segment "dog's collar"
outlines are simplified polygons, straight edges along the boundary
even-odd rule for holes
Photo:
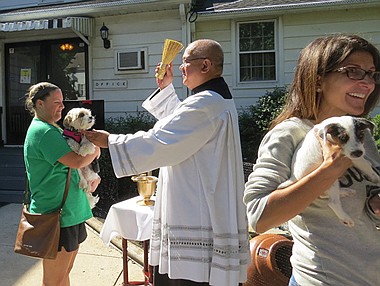
[[[81,133],[74,131],[72,131],[68,129],[64,129],[63,134],[66,137],[71,138],[77,142],[78,143],[80,143],[82,138]]]

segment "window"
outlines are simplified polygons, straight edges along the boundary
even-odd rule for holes
[[[238,41],[239,63],[240,70],[239,71],[239,82],[260,81],[271,81],[276,80],[276,58],[275,27],[275,21],[263,21],[261,22],[239,23],[238,26],[238,33],[239,37]]]

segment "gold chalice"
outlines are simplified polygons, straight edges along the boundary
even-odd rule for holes
[[[144,174],[139,175],[131,177],[132,181],[137,182],[137,187],[139,195],[143,197],[143,200],[136,201],[138,202],[136,203],[142,206],[150,206],[154,205],[154,201],[150,199],[153,194],[154,194],[156,190],[156,186],[158,179],[157,177]]]

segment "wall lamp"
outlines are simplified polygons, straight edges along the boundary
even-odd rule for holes
[[[59,48],[63,51],[71,51],[75,48],[74,47],[71,43],[64,43],[60,45]]]
[[[109,49],[111,45],[109,39],[108,41],[109,32],[108,34],[109,29],[104,25],[104,21],[103,23],[103,25],[100,29],[100,34],[103,41],[103,45],[105,49]]]

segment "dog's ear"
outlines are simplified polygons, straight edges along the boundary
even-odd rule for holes
[[[72,121],[72,118],[70,114],[67,114],[64,119],[63,122],[63,126],[67,129],[69,129],[70,126]]]
[[[373,135],[375,127],[375,124],[371,121],[365,118],[354,118],[354,121],[355,129],[359,130],[363,130],[368,128],[372,135]]]
[[[331,133],[333,129],[336,124],[332,123],[325,125],[323,128],[319,129],[319,133],[317,134],[323,139],[324,143],[327,139],[328,134],[330,134]]]
[[[337,143],[343,143],[349,139],[345,138],[346,134],[345,130],[344,129],[340,124],[336,123],[329,123],[321,130],[320,131],[320,136],[326,143],[326,140],[336,144]]]

